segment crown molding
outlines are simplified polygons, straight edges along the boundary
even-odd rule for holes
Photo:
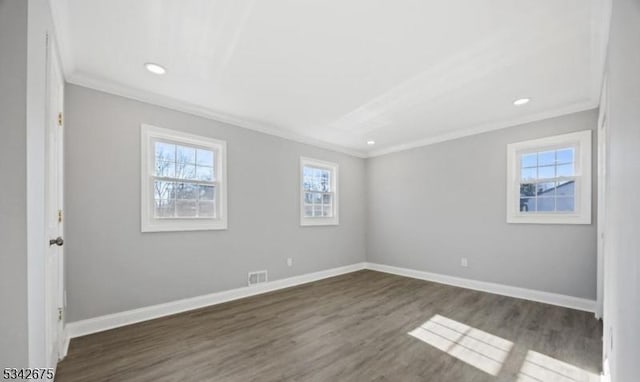
[[[199,106],[147,91],[136,89],[107,80],[98,79],[92,76],[75,73],[66,77],[67,82],[80,86],[178,111],[221,122],[300,143],[361,158],[370,158],[421,147],[501,129],[518,126],[524,124],[593,109],[598,107],[599,100],[589,100],[522,117],[495,123],[485,124],[462,130],[441,134],[431,137],[397,145],[386,148],[364,152],[352,149],[307,137],[271,126],[246,120],[215,111],[209,108]]]
[[[74,73],[67,76],[66,81],[72,84],[88,88],[150,104],[220,122],[274,136],[299,143],[310,145],[315,147],[337,152],[360,158],[366,158],[367,154],[360,151],[346,148],[342,146],[303,136],[290,131],[232,116],[204,107],[147,91],[133,88],[114,82],[79,73]]]
[[[599,104],[599,100],[590,100],[563,107],[553,109],[523,117],[504,121],[497,123],[490,123],[481,125],[467,129],[442,134],[408,143],[396,145],[386,148],[369,152],[368,157],[370,158],[408,150],[421,147],[474,135],[517,126],[538,121],[570,114],[597,108]]]
[[[250,121],[220,113],[208,108],[199,106],[143,90],[135,89],[109,81],[97,79],[91,76],[75,73],[67,77],[67,82],[80,86],[139,101],[194,115],[239,127],[278,137],[292,141],[361,158],[375,157],[412,149],[510,127],[518,126],[523,124],[597,108],[599,104],[599,100],[590,100],[550,110],[519,118],[508,120],[498,123],[483,124],[472,128],[441,134],[431,137],[393,146],[387,148],[365,152],[352,149],[307,137],[271,126]]]

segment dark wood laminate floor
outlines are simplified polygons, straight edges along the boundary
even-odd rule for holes
[[[366,270],[291,288],[78,338],[71,341],[68,357],[59,364],[56,378],[58,382],[83,381],[390,381],[596,381],[601,361],[601,324],[589,313]]]

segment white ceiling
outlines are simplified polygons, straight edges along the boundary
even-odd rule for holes
[[[51,0],[65,74],[69,82],[151,102],[293,139],[360,155],[375,155],[548,117],[597,107],[603,70],[608,24],[605,0],[268,0]],[[156,62],[168,68],[165,76],[152,75],[143,68],[144,62]],[[512,106],[513,99],[529,96],[533,101],[522,107]],[[367,146],[366,140],[376,140],[376,146]]]

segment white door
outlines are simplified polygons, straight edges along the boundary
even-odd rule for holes
[[[45,264],[46,310],[46,338],[47,362],[49,367],[54,367],[62,354],[63,338],[64,289],[63,236],[63,109],[64,83],[54,43],[49,38],[47,73],[47,90],[46,141],[46,201],[46,232],[45,243],[48,247]]]

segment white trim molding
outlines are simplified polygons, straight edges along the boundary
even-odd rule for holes
[[[371,158],[419,148],[432,145],[439,143],[458,139],[513,127],[521,126],[526,124],[595,109],[599,107],[599,100],[595,99],[590,99],[585,101],[580,102],[563,107],[548,110],[530,115],[493,123],[479,125],[464,129],[447,132],[430,137],[416,140],[407,143],[395,145],[389,147],[371,151],[367,153],[366,157]]]
[[[366,269],[382,272],[428,281],[474,290],[495,294],[538,302],[569,308],[589,312],[595,312],[596,302],[592,300],[559,294],[488,282],[475,280],[411,269],[367,262]]]
[[[339,145],[301,135],[282,128],[252,121],[216,111],[209,108],[178,100],[170,97],[139,89],[134,89],[126,85],[75,72],[67,75],[67,82],[79,86],[153,105],[223,123],[296,142],[360,158],[367,158],[367,153]]]
[[[69,73],[65,71],[67,82],[79,86],[173,110],[224,123],[292,141],[360,158],[370,158],[408,150],[475,135],[534,122],[542,120],[594,109],[599,106],[599,99],[590,99],[548,110],[530,115],[498,122],[476,126],[465,129],[439,134],[435,136],[395,145],[377,150],[363,151],[316,139],[277,127],[225,114],[209,108],[193,104],[140,89],[134,89],[126,85],[77,72]]]
[[[428,281],[495,294],[539,302],[589,312],[595,312],[596,302],[592,300],[494,283],[475,280],[399,267],[367,262],[362,262],[349,265],[273,281],[261,284],[224,291],[126,311],[68,323],[65,330],[66,336],[64,354],[66,355],[70,339],[167,316],[279,290],[365,269]]]
[[[365,269],[365,262],[349,265],[268,282],[251,286],[244,287],[175,301],[97,317],[66,324],[66,334],[70,339],[162,317],[214,305],[295,286]]]

